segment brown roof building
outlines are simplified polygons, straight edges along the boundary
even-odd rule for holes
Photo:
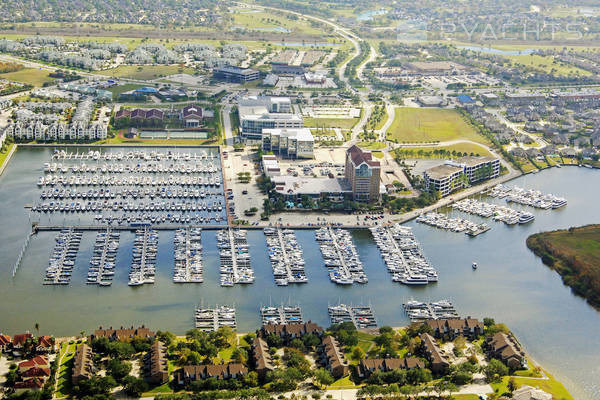
[[[345,176],[352,188],[352,192],[353,200],[369,202],[374,201],[378,201],[380,197],[380,179],[381,169],[379,161],[375,161],[370,152],[365,152],[357,146],[353,145],[346,151]]]
[[[470,338],[476,338],[484,333],[484,324],[480,320],[469,318],[463,319],[450,319],[430,320],[425,322],[428,326],[432,328],[434,338],[437,338],[451,340],[459,336],[464,336]]]
[[[130,340],[134,338],[142,338],[146,339],[155,337],[155,333],[149,330],[149,329],[142,325],[141,327],[137,328],[132,327],[130,328],[126,328],[120,327],[120,329],[114,329],[111,327],[108,329],[104,329],[101,327],[97,330],[90,336],[90,341],[97,338],[105,337],[112,341],[126,341]]]
[[[77,346],[76,353],[74,359],[74,364],[72,372],[72,381],[73,385],[77,385],[81,380],[90,379],[95,373],[95,369],[93,361],[93,355],[92,348],[86,344],[82,344]]]
[[[327,336],[322,340],[321,353],[321,360],[323,364],[331,373],[334,378],[338,379],[348,374],[349,372],[349,366],[348,362],[340,348],[336,339],[331,336]]]
[[[39,353],[45,353],[52,352],[54,349],[54,340],[52,337],[48,336],[40,336],[38,339],[38,343],[36,347],[36,351]]]
[[[498,359],[507,365],[510,369],[518,369],[522,368],[525,361],[524,353],[523,353],[514,339],[510,336],[502,332],[498,332],[493,336],[487,339],[487,347],[491,356]]]
[[[179,385],[187,385],[195,381],[202,379],[214,378],[223,380],[226,379],[233,379],[238,378],[247,374],[249,370],[242,364],[237,363],[233,364],[205,365],[199,365],[185,366],[176,372],[176,380]]]
[[[4,352],[8,350],[9,346],[10,344],[11,346],[12,341],[11,337],[3,334],[0,334],[0,352]]]
[[[160,341],[156,340],[152,345],[149,353],[147,357],[149,380],[151,383],[160,385],[169,381],[168,364],[165,346]]]
[[[13,336],[12,341],[13,349],[22,349],[25,343],[28,339],[33,339],[33,335],[30,333],[26,333],[24,334],[18,334]]]
[[[440,372],[444,370],[449,367],[449,364],[444,357],[434,338],[426,332],[420,335],[422,343],[422,350],[426,358],[429,360],[432,372]]]
[[[358,371],[359,377],[368,377],[373,373],[377,371],[383,372],[387,372],[399,369],[407,369],[424,368],[425,364],[423,361],[415,357],[410,357],[406,358],[399,358],[377,359],[362,359],[359,365]]]
[[[271,356],[267,343],[261,338],[258,337],[253,340],[252,346],[252,354],[254,365],[256,371],[263,379],[267,372],[275,370],[274,369]]]
[[[295,338],[300,338],[308,334],[314,334],[320,337],[323,333],[323,329],[317,324],[310,321],[304,323],[276,324],[269,324],[263,325],[259,332],[259,337],[265,338],[271,335],[275,335],[281,337],[287,343]]]

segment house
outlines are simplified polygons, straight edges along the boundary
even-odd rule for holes
[[[86,344],[82,344],[77,346],[76,353],[74,359],[74,364],[72,372],[72,381],[73,385],[77,385],[81,380],[90,379],[95,373],[95,368],[93,360],[93,355],[92,348]]]
[[[252,346],[252,355],[254,366],[254,368],[259,375],[259,377],[264,378],[269,371],[273,371],[274,367],[272,361],[272,359],[267,343],[262,339],[258,337],[253,340]]]
[[[524,385],[518,389],[513,392],[512,397],[513,400],[552,400],[554,396],[539,389],[537,389],[527,385]]]
[[[449,363],[442,354],[441,350],[437,344],[435,340],[431,335],[427,333],[420,334],[421,342],[421,350],[430,363],[430,370],[436,373],[441,372],[445,370],[449,367]]]
[[[50,369],[48,368],[33,367],[20,374],[20,376],[23,381],[35,379],[39,379],[39,380],[43,381],[47,380],[50,376]]]
[[[14,383],[13,387],[16,393],[21,393],[27,391],[38,391],[43,389],[45,382],[41,379],[36,378]]]
[[[32,368],[51,368],[48,359],[44,356],[37,356],[33,358],[22,362],[18,364],[18,370],[21,374]]]
[[[450,319],[430,320],[425,322],[432,330],[434,338],[449,340],[454,340],[456,337],[461,336],[467,337],[473,339],[483,334],[484,330],[484,324],[480,320],[469,318],[463,319]]]
[[[198,128],[201,124],[203,119],[211,118],[215,117],[213,111],[204,109],[198,105],[192,105],[188,105],[181,110],[179,117],[183,124],[184,128]]]
[[[126,328],[120,327],[120,329],[114,329],[111,327],[108,329],[104,329],[101,327],[93,332],[95,333],[89,336],[90,342],[95,339],[103,337],[107,338],[111,341],[124,341],[129,340],[135,338],[140,338],[147,339],[155,337],[155,333],[151,331],[143,325],[138,328],[130,327],[132,328]]]
[[[275,335],[280,337],[287,343],[296,338],[301,338],[308,334],[314,334],[320,337],[323,333],[323,329],[315,323],[309,321],[305,323],[275,324],[267,324],[262,326],[258,333],[259,337],[266,338],[271,335]]]
[[[33,339],[33,335],[30,333],[26,333],[24,334],[20,334],[14,335],[12,341],[12,345],[13,351],[19,351],[23,349],[28,339]]]
[[[577,151],[573,148],[568,147],[560,150],[560,154],[564,157],[569,158],[576,158],[577,156]]]
[[[524,354],[520,349],[514,338],[503,332],[499,332],[487,339],[486,346],[490,356],[501,361],[512,369],[519,369],[523,367],[526,362]]]
[[[0,352],[6,352],[11,344],[12,342],[11,337],[3,334],[0,334]]]
[[[377,371],[383,372],[387,372],[399,369],[407,369],[424,368],[425,364],[423,361],[415,357],[410,357],[406,358],[398,358],[376,359],[362,359],[358,367],[358,373],[359,377],[368,377],[373,373]]]
[[[176,382],[180,385],[188,385],[193,382],[202,379],[215,378],[219,380],[234,379],[247,375],[248,369],[242,364],[237,363],[233,364],[207,365],[197,365],[185,366],[176,372]]]
[[[54,340],[52,337],[48,336],[41,336],[38,338],[38,342],[36,348],[36,352],[39,353],[49,353],[54,351]]]
[[[339,344],[335,338],[331,336],[327,336],[322,340],[322,344],[320,349],[321,355],[321,361],[325,368],[330,371],[333,377],[337,379],[341,378],[349,373],[349,364],[339,346]]]
[[[149,382],[159,385],[169,381],[168,364],[166,350],[165,346],[160,341],[156,340],[152,345],[149,353],[147,359],[149,378]]]

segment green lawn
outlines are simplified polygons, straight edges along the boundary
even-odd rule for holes
[[[487,143],[487,140],[477,132],[473,126],[466,122],[463,118],[457,111],[450,109],[428,108],[414,108],[400,107],[396,108],[394,121],[387,133],[387,137],[400,143],[408,143],[431,142],[447,141],[459,139],[465,139],[481,143]]]
[[[341,389],[348,388],[356,388],[357,386],[351,381],[349,376],[346,376],[336,381],[331,385],[326,388],[329,390]]]
[[[459,394],[457,395],[453,395],[452,398],[458,400],[479,400],[479,396],[474,394]]]
[[[379,151],[372,151],[372,155],[377,158],[380,159],[384,158],[384,153]]]
[[[332,128],[351,129],[359,122],[360,118],[320,118],[304,117],[304,123],[306,127],[312,128],[316,127],[321,128]]]
[[[15,72],[0,74],[0,79],[5,79],[17,82],[26,84],[30,84],[37,87],[42,87],[44,83],[50,83],[55,80],[49,76],[49,71],[31,68],[25,68]]]
[[[61,346],[58,358],[61,362],[57,371],[57,386],[56,397],[60,398],[69,396],[72,387],[71,378],[75,352],[76,350],[76,344],[71,344],[65,343]]]
[[[564,76],[572,74],[578,74],[584,76],[592,74],[588,71],[586,71],[569,64],[564,63],[554,59],[552,56],[528,55],[503,55],[503,57],[511,60],[513,64],[518,64],[538,69],[546,73],[552,72],[558,75]]]
[[[150,80],[174,74],[183,73],[193,74],[195,70],[191,68],[184,67],[177,65],[155,65],[157,66],[149,65],[140,66],[134,65],[123,65],[116,68],[100,71],[97,73],[104,75],[117,78],[121,78],[143,80]]]
[[[545,372],[549,379],[541,379],[522,377],[514,377],[518,387],[525,385],[527,385],[538,388],[548,393],[552,394],[554,399],[559,400],[573,400],[573,398],[563,385],[552,376]],[[491,384],[492,388],[498,393],[501,394],[508,391],[507,386],[509,377],[504,377],[500,383],[495,383]]]
[[[492,156],[492,154],[485,148],[476,144],[470,143],[461,143],[447,146],[408,146],[400,148],[408,153],[406,158],[446,158],[445,154],[441,156],[432,152],[435,150],[445,150],[451,153],[453,151],[463,153],[485,156]]]
[[[109,91],[113,94],[113,98],[116,99],[118,95],[122,94],[122,93],[137,89],[138,89],[145,86],[138,84],[123,84],[125,85],[120,85],[109,88],[108,91]]]
[[[378,150],[386,148],[386,144],[382,142],[378,142],[372,141],[374,142],[368,142],[365,141],[357,143],[358,146],[364,149],[373,150]]]
[[[0,169],[4,164],[8,155],[14,146],[14,144],[10,144],[9,146],[8,144],[6,151],[4,152],[0,152]]]
[[[256,12],[248,12],[248,9],[234,9],[233,18],[233,27],[243,27],[249,29],[262,29],[267,30],[272,29],[283,28],[297,34],[298,33],[317,35],[323,34],[323,31],[317,27],[312,25],[311,22],[298,18],[293,19],[288,17],[288,14],[282,14],[273,12],[268,10]],[[282,35],[290,34],[281,32]]]

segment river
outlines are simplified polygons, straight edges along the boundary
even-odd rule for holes
[[[49,149],[21,149],[17,152],[0,180],[0,218],[3,228],[0,234],[0,331],[10,334],[33,329],[36,322],[40,324],[40,333],[60,336],[89,332],[98,327],[145,324],[155,330],[164,328],[181,334],[193,326],[193,313],[195,305],[236,304],[239,331],[255,330],[259,325],[258,307],[262,304],[289,302],[301,304],[305,318],[328,326],[327,304],[339,302],[371,303],[380,325],[402,326],[408,323],[400,305],[407,299],[428,300],[451,299],[462,315],[480,318],[490,316],[508,325],[516,334],[532,357],[563,381],[576,399],[600,399],[600,334],[600,314],[563,285],[559,276],[541,263],[525,246],[525,237],[536,232],[600,222],[598,171],[573,167],[548,170],[509,182],[522,187],[537,189],[566,197],[570,203],[561,210],[531,210],[537,218],[530,225],[509,227],[489,220],[492,230],[476,238],[409,222],[426,255],[439,272],[439,282],[422,288],[404,286],[392,282],[370,233],[365,230],[353,230],[353,236],[369,279],[369,284],[347,287],[335,286],[329,280],[312,230],[297,231],[298,239],[304,251],[308,283],[300,286],[277,287],[274,282],[263,232],[250,230],[248,238],[256,280],[252,285],[223,288],[219,286],[219,263],[215,231],[203,231],[205,283],[176,285],[172,281],[173,254],[172,249],[173,231],[161,231],[159,237],[158,264],[155,284],[132,288],[127,283],[133,234],[126,232],[122,234],[114,282],[111,287],[87,286],[85,282],[94,238],[94,232],[85,232],[70,285],[59,287],[42,286],[43,273],[54,242],[55,233],[44,232],[33,237],[15,279],[11,278],[11,270],[29,229],[28,211],[22,207],[40,195],[36,182],[50,153]],[[478,271],[471,270],[472,261],[479,262]],[[486,201],[504,203],[501,199],[484,198]],[[472,220],[484,220],[469,215]]]

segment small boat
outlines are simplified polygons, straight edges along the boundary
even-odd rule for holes
[[[472,269],[475,270],[479,267],[478,266],[476,262],[473,262],[472,265]]]

